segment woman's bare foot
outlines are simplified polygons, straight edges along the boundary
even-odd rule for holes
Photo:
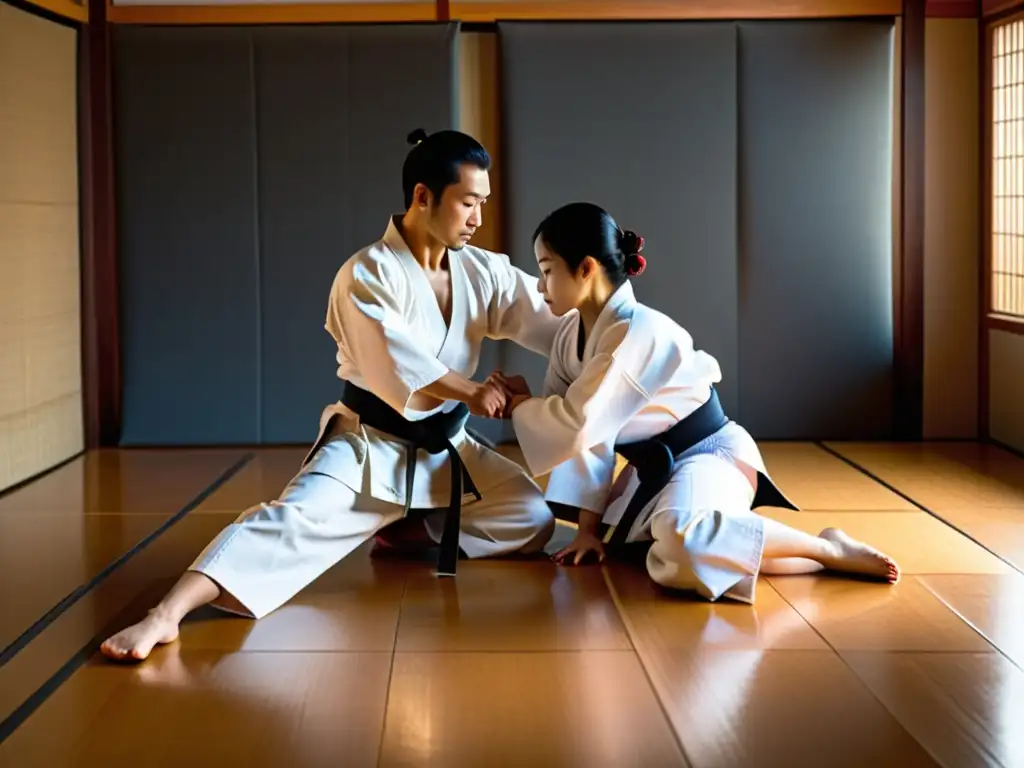
[[[835,556],[822,563],[830,569],[881,579],[893,583],[899,582],[900,574],[899,567],[892,559],[866,544],[853,539],[839,529],[826,528],[818,536],[835,546]]]
[[[120,661],[124,660],[133,661],[146,659],[156,645],[171,643],[178,638],[178,621],[154,610],[143,620],[119,632],[106,640],[100,647],[100,651],[109,658]]]

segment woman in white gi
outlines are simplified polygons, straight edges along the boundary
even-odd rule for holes
[[[638,475],[650,462],[667,461],[665,475],[632,523],[615,532],[623,543],[650,541],[645,563],[652,580],[666,587],[693,590],[711,601],[724,596],[753,604],[758,573],[810,573],[824,568],[897,582],[900,570],[889,557],[833,528],[812,536],[752,512],[759,485],[774,490],[755,442],[745,429],[723,416],[712,386],[722,378],[717,360],[694,347],[692,337],[669,317],[637,302],[628,278],[645,270],[641,237],[620,229],[608,213],[592,203],[573,203],[557,210],[539,225],[533,241],[540,273],[539,290],[562,321],[551,355],[542,398],[521,390],[510,402],[510,414],[528,466],[535,477],[550,472],[547,501],[580,509],[576,540],[556,555],[558,562],[578,564],[587,556],[605,557],[599,525],[617,525],[639,485]],[[658,457],[660,446],[648,440],[673,428],[677,434],[701,419],[711,426],[675,457]],[[646,440],[656,453],[627,466],[613,488],[617,445],[621,452]],[[717,410],[719,421],[707,421],[708,409]]]

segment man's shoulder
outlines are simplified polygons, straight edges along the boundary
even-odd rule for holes
[[[371,278],[378,279],[390,279],[394,277],[398,263],[397,258],[391,249],[381,239],[362,247],[347,257],[340,265],[336,272],[335,283]]]

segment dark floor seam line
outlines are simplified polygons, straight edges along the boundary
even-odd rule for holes
[[[842,461],[913,505],[918,509],[959,533],[995,557],[1015,571],[1024,575],[1023,569],[996,552],[970,534],[943,517],[917,501],[891,484],[876,475],[864,467],[821,442],[814,442],[818,447]]]
[[[990,437],[985,443],[991,446],[999,449],[1017,458],[1024,459],[1024,451],[994,438]],[[979,441],[971,441],[975,443]]]
[[[383,758],[389,707],[391,702],[391,695],[394,677],[394,670],[401,626],[401,616],[408,585],[408,575],[404,579],[401,595],[399,599],[399,607],[396,619],[394,641],[392,645],[387,685],[385,693],[385,700],[381,726],[381,734],[378,746],[377,766],[379,767]]]
[[[225,482],[232,477],[253,458],[254,454],[250,453],[245,455],[237,462],[226,470],[185,506],[152,531],[88,581],[80,585],[35,622],[0,653],[0,668],[8,663],[34,639],[67,610],[137,554],[146,548],[177,522],[197,507],[210,495]]]
[[[1024,666],[1002,648],[978,626],[957,609],[937,592],[924,580],[917,579],[924,589],[986,642],[995,654],[1003,657],[1013,666],[1024,672]],[[956,653],[964,655],[971,655],[984,653],[979,651],[934,651],[930,653]]]
[[[626,610],[625,605],[612,579],[609,571],[606,567],[602,567],[602,576],[621,623],[625,631],[633,653],[642,671],[651,692],[673,736],[681,755],[684,765],[692,767],[696,764],[688,754],[683,739],[671,717],[668,708],[652,678],[646,662],[641,652],[642,643],[638,644],[636,629]]]
[[[67,466],[86,454],[86,450],[81,450],[51,466],[17,482],[10,486],[0,491],[0,499],[5,501],[11,496],[32,484],[41,480]]]
[[[882,698],[857,671],[848,658],[816,627],[803,615],[792,601],[780,590],[776,589],[769,578],[769,584],[782,599],[822,640],[826,645],[828,650],[849,673],[868,695],[872,697],[885,712],[889,714],[895,724],[905,732],[910,740],[917,744],[923,752],[934,760],[937,767],[943,765],[927,746],[917,738]],[[775,653],[774,649],[762,649],[762,651],[771,651]],[[890,651],[878,651],[878,653],[886,654]],[[857,653],[857,650],[848,650],[849,653]],[[880,584],[879,586],[891,588]]]
[[[102,633],[92,638],[0,724],[0,745],[94,654],[103,637]],[[116,561],[90,583],[95,586],[133,556],[148,546],[173,525],[192,511],[253,459],[255,454],[247,453],[218,477],[188,504]],[[60,609],[46,624],[50,623],[72,604],[73,600],[66,605],[62,602]],[[44,629],[44,625],[39,627],[37,634]]]

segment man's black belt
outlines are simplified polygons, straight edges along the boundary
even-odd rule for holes
[[[451,412],[440,412],[418,421],[409,421],[380,398],[346,381],[341,402],[360,417],[363,424],[408,443],[406,467],[405,514],[410,509],[416,470],[416,450],[421,449],[433,454],[448,453],[451,471],[451,490],[440,547],[437,574],[445,576],[455,576],[459,552],[459,540],[462,496],[464,488],[480,499],[480,495],[451,440],[463,429],[470,415],[468,407],[462,402]]]
[[[725,426],[729,421],[721,404],[716,390],[712,388],[710,398],[691,414],[664,432],[649,439],[615,446],[615,451],[636,469],[639,484],[620,520],[615,526],[608,544],[611,549],[622,548],[635,521],[643,509],[671,480],[678,457]],[[798,509],[759,471],[755,497],[751,507],[770,506]]]

